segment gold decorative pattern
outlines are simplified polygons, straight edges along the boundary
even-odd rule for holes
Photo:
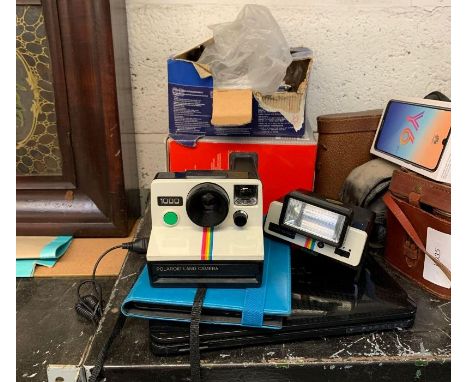
[[[17,77],[16,92],[16,171],[17,175],[62,175],[62,161],[57,132],[54,91],[52,81],[52,74],[49,47],[45,27],[42,6],[16,6],[16,73]]]

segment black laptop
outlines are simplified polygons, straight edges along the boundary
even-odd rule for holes
[[[368,256],[356,282],[355,270],[347,268],[322,256],[313,256],[297,251],[292,253],[292,315],[284,319],[282,330],[243,328],[238,326],[212,325],[200,325],[199,346],[201,351],[303,340],[320,337],[355,334],[366,332],[408,328],[412,326],[416,312],[415,304],[384,268],[373,257]],[[189,324],[155,320],[149,320],[151,351],[157,355],[181,354],[189,352]]]

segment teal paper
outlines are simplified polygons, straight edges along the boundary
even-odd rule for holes
[[[38,255],[38,259],[16,259],[16,277],[32,277],[35,269],[35,265],[41,265],[49,267],[53,267],[58,260],[66,251],[72,242],[73,236],[58,236],[58,237],[45,246]]]
[[[61,257],[66,251],[71,243],[73,236],[59,236],[54,240],[52,241],[43,248],[40,253],[39,256],[40,259],[57,259]]]
[[[43,260],[39,259],[20,259],[16,261],[16,277],[32,277],[35,269],[35,265],[42,265],[50,267],[54,266],[58,259],[47,259]]]

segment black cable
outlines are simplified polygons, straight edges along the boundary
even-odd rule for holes
[[[96,271],[102,259],[108,254],[114,250],[119,248],[143,254],[147,251],[149,238],[140,238],[133,241],[120,244],[107,249],[98,259],[95,264],[93,269],[92,278],[81,282],[77,288],[78,302],[75,306],[75,310],[78,315],[93,323],[97,326],[102,316],[104,307],[102,296],[102,288],[96,281]],[[120,332],[127,317],[120,313],[112,332],[97,357],[95,365],[91,372],[89,382],[96,382],[101,372],[110,347],[116,337]],[[92,284],[94,294],[81,295],[81,291],[82,287],[87,284]]]
[[[191,382],[200,382],[201,380],[200,350],[199,347],[199,326],[201,314],[202,307],[206,292],[206,288],[198,288],[195,295],[193,304],[191,312],[190,329],[190,360]]]
[[[78,301],[74,308],[77,314],[97,326],[102,316],[104,308],[104,305],[102,297],[102,288],[96,281],[96,271],[102,259],[111,252],[116,249],[126,249],[138,253],[146,253],[148,245],[148,238],[141,238],[133,241],[114,246],[106,250],[98,259],[95,264],[93,269],[92,278],[82,281],[77,288]],[[93,290],[91,294],[82,295],[81,290],[86,284],[91,284]]]
[[[107,254],[116,249],[122,248],[122,245],[116,245],[105,251],[98,259],[95,263],[91,279],[85,280],[80,283],[77,289],[78,302],[75,306],[75,311],[82,317],[93,323],[97,326],[102,316],[103,311],[102,288],[96,282],[96,271],[100,262]],[[94,294],[81,295],[80,291],[85,284],[91,284],[94,290]]]

